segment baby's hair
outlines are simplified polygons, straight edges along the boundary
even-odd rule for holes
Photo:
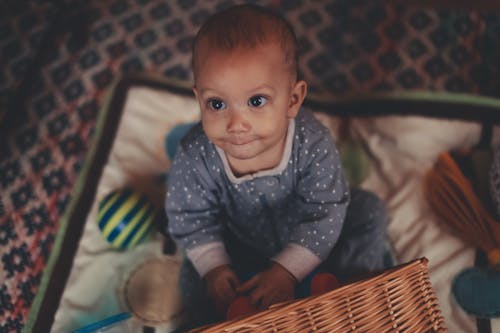
[[[213,15],[205,22],[198,32],[193,42],[192,63],[193,72],[196,77],[198,63],[197,54],[200,42],[206,40],[209,49],[217,48],[223,51],[231,51],[241,47],[252,49],[263,43],[278,41],[285,55],[285,63],[289,66],[291,74],[296,78],[298,71],[297,40],[292,27],[286,20],[276,13],[268,9],[254,5],[245,4],[234,6]]]

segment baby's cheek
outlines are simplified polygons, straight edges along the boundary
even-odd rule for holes
[[[224,133],[224,124],[221,120],[216,120],[212,118],[213,119],[206,119],[202,122],[204,131],[208,138],[212,141],[213,141],[223,133]]]

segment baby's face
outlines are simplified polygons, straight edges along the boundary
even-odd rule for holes
[[[306,86],[303,81],[295,82],[285,61],[282,49],[278,43],[268,43],[253,49],[237,49],[231,52],[220,52],[211,50],[207,53],[200,49],[194,91],[199,102],[202,115],[202,122],[205,133],[212,142],[224,151],[233,171],[245,173],[272,168],[281,160],[289,119],[295,117],[305,95]]]

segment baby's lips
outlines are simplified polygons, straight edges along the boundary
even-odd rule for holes
[[[233,145],[244,145],[250,143],[256,139],[252,137],[229,137],[226,141]]]

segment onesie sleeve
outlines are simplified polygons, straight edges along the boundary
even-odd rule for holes
[[[314,138],[307,140],[301,150],[302,152],[299,163],[299,178],[296,186],[297,200],[295,207],[300,220],[292,231],[289,244],[273,259],[289,270],[299,281],[327,258],[332,249],[336,243],[342,228],[350,195],[348,185],[344,175],[340,159],[334,142],[327,132]]]
[[[208,162],[201,154],[193,156],[192,151],[188,152],[181,144],[177,152],[169,173],[168,182],[168,187],[165,206],[168,219],[168,231],[177,244],[184,250],[198,272],[202,276],[215,267],[229,263],[229,258],[226,252],[221,235],[222,227],[218,221],[219,207],[217,200],[217,188],[214,181],[205,166]]]

